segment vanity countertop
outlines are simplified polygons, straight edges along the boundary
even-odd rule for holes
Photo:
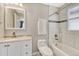
[[[20,36],[18,37],[12,37],[0,38],[0,43],[9,42],[17,41],[26,40],[32,40],[32,36]]]

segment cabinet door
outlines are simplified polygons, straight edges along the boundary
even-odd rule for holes
[[[8,45],[8,56],[20,56],[20,51],[21,53],[20,46],[20,42],[9,42]]]
[[[7,43],[0,43],[0,56],[7,56]]]
[[[24,56],[31,56],[32,54],[32,41],[30,40],[26,40],[28,41],[22,41],[21,44],[21,55]]]

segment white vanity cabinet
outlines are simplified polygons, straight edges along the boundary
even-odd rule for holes
[[[0,43],[0,56],[7,56],[7,43]]]
[[[0,56],[31,56],[32,54],[32,40],[28,40],[30,39],[26,40],[16,41],[6,42],[7,43],[3,42],[5,43],[0,43]]]

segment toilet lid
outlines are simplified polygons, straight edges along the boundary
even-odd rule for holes
[[[39,49],[40,53],[44,56],[52,56],[53,54],[52,50],[47,46],[43,47],[40,47]]]

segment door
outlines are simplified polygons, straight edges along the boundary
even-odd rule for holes
[[[7,43],[0,43],[0,56],[7,56]]]
[[[21,55],[20,51],[21,52],[20,42],[8,42],[8,56],[20,56]]]

